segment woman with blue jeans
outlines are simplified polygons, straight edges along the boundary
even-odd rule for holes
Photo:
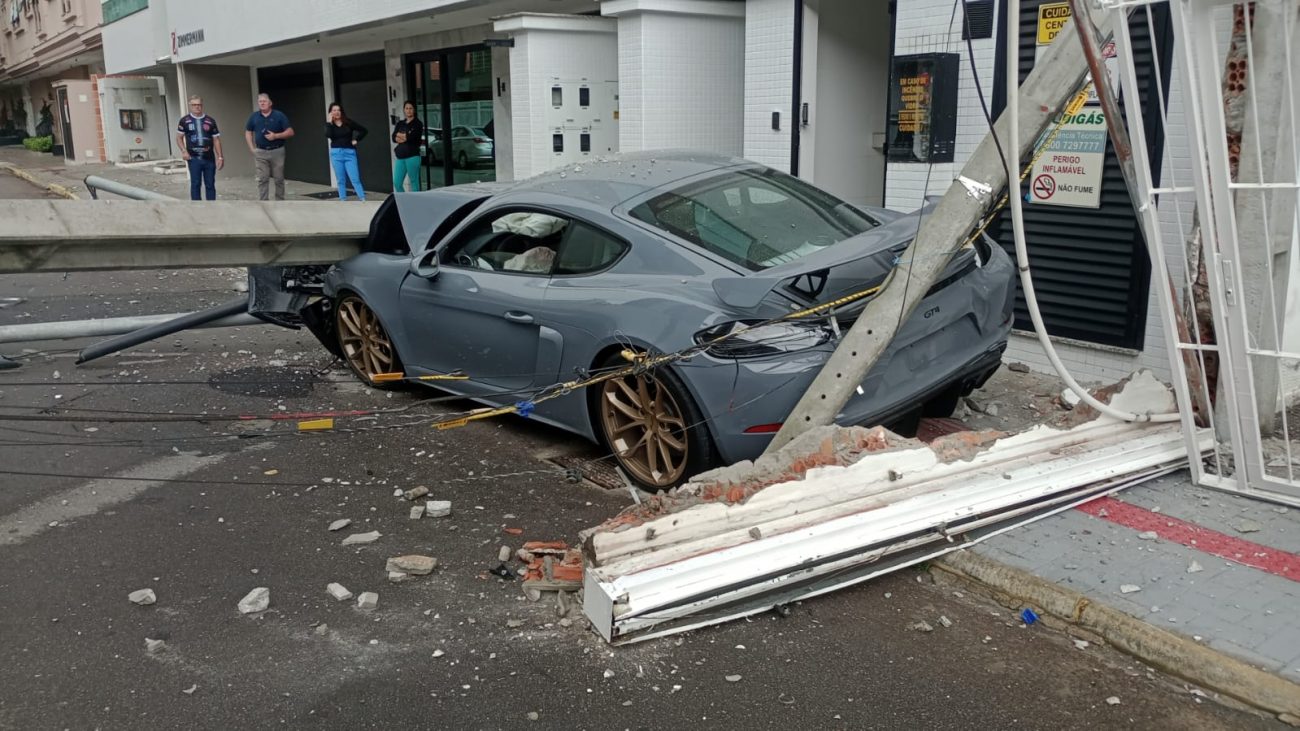
[[[337,183],[340,200],[347,200],[347,188],[349,179],[359,200],[365,202],[365,192],[360,178],[356,145],[369,133],[366,128],[346,117],[342,107],[339,103],[332,103],[327,111],[326,136],[329,142],[331,160]]]

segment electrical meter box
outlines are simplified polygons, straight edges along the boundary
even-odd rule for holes
[[[596,81],[588,79],[567,80],[553,77],[548,82],[546,93],[546,126],[551,136],[551,161],[554,166],[580,162],[591,157],[618,152],[618,83],[614,81]]]

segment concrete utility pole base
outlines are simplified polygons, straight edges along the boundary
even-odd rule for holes
[[[1007,184],[1006,162],[1001,156],[992,133],[985,137],[936,207],[923,217],[917,236],[902,256],[889,281],[848,332],[765,451],[773,452],[810,428],[831,424],[912,313],[952,258],[959,243],[964,241]],[[995,126],[998,141],[1019,146],[1022,160],[1030,155],[1036,141],[1082,84],[1088,68],[1082,48],[1075,42],[1052,43],[1020,87],[1019,140],[1009,139],[1009,120],[1004,113]],[[1072,38],[1071,27],[1061,29],[1062,38]]]

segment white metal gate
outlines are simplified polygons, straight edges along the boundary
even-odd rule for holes
[[[1158,297],[1186,433],[1193,434],[1193,403],[1209,404],[1196,418],[1216,429],[1220,445],[1206,462],[1192,461],[1193,476],[1200,484],[1300,506],[1300,290],[1298,269],[1300,137],[1300,71],[1293,45],[1300,37],[1300,0],[1257,0],[1247,3],[1224,0],[1101,0],[1110,13],[1168,5],[1174,25],[1169,104],[1160,111],[1165,140],[1159,179],[1155,177],[1138,104],[1125,109],[1136,172],[1134,184],[1153,265],[1153,291],[1171,291],[1172,297]],[[1123,99],[1138,99],[1131,40],[1126,23],[1116,23],[1116,37]],[[1187,325],[1179,332],[1179,314]]]

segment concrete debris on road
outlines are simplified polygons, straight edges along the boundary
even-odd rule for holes
[[[501,546],[498,552],[498,561],[504,563],[509,561],[512,555],[511,547],[505,546]]]
[[[244,598],[239,601],[238,606],[239,611],[243,614],[252,614],[259,613],[266,610],[269,606],[270,598],[270,590],[266,587],[257,587],[248,593]]]
[[[377,593],[373,592],[364,592],[358,597],[357,606],[358,608],[364,610],[371,610],[376,609],[379,597]]]
[[[432,653],[432,657],[436,659],[442,657],[446,654],[444,650],[438,649]]]
[[[386,566],[386,572],[400,572],[415,575],[426,575],[432,572],[437,566],[437,559],[432,557],[420,555],[405,555],[387,559]]]
[[[1203,566],[1198,562],[1193,560],[1187,568],[1185,573],[1196,573],[1200,572],[1204,570]]]
[[[330,524],[328,530],[331,531],[337,531],[347,527],[352,523],[351,519],[343,518],[334,521]]]
[[[132,591],[127,598],[133,603],[142,606],[153,605],[156,601],[156,596],[154,591],[149,588]]]
[[[436,500],[428,500],[425,505],[425,516],[431,518],[445,517],[450,516],[452,509],[452,505],[450,501]]]
[[[1125,584],[1120,586],[1120,592],[1123,594],[1127,594],[1136,592],[1141,591],[1141,587],[1137,585],[1129,584]]]
[[[1260,531],[1262,527],[1258,522],[1248,519],[1242,518],[1231,522],[1230,524],[1233,529],[1240,533],[1251,533]]]
[[[348,536],[343,540],[341,545],[347,546],[348,545],[369,544],[379,539],[382,534],[378,531],[371,531],[366,533],[352,534]]]
[[[1154,531],[1144,531],[1146,532],[1139,533],[1137,537],[1142,540],[1154,540],[1158,539],[1158,534]]]
[[[196,692],[198,688],[198,684],[194,684],[187,688],[182,690],[182,694],[183,693],[187,695],[192,695]]]
[[[163,650],[166,646],[165,640],[159,639],[146,638],[145,641],[146,649],[149,654],[154,654]]]
[[[338,583],[330,583],[327,587],[327,592],[337,601],[342,601],[350,599],[353,597],[353,593],[340,584]]]
[[[934,631],[934,627],[925,621],[919,621],[912,624],[907,627],[911,630],[927,633]]]
[[[938,622],[945,628],[949,628],[953,626],[953,622],[948,618],[942,615],[938,618]]]
[[[423,486],[419,486],[408,490],[404,493],[405,499],[409,501],[418,499],[418,498],[426,496],[429,492],[428,488]]]
[[[1076,649],[1083,650],[1087,649],[1091,645],[1088,641],[1076,638],[1072,640],[1074,645]]]
[[[411,575],[401,571],[388,571],[388,581],[392,583],[401,583],[412,579]]]
[[[1121,701],[1120,701],[1119,697],[1115,696],[1110,696],[1105,699],[1105,702],[1109,705],[1119,705]]]
[[[409,519],[419,519],[423,517],[425,510],[425,505],[416,505],[411,507],[409,514]]]
[[[739,682],[742,678],[742,676],[738,674],[729,675],[725,676],[725,680],[730,683]]]

